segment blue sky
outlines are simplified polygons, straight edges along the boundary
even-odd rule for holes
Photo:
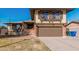
[[[23,21],[31,20],[30,11],[30,9],[28,8],[0,8],[0,25],[5,25],[2,23],[11,22],[17,22],[20,21],[18,22]],[[67,13],[67,22],[75,21],[79,21],[79,8],[76,9],[75,9],[72,11]]]
[[[74,21],[78,21],[79,23],[79,8],[76,8],[71,11],[67,13],[67,21],[69,22]]]
[[[0,25],[5,25],[2,23],[11,22],[17,22],[20,21],[18,22],[23,21],[31,20],[30,12],[29,8],[0,8]]]

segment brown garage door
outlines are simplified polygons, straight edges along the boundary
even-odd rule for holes
[[[39,27],[38,30],[38,36],[41,37],[51,37],[58,36],[62,36],[62,27]]]

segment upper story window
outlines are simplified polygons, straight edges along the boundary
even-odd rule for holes
[[[51,20],[61,20],[62,18],[62,13],[60,12],[54,12],[53,11],[52,16],[53,19]]]
[[[42,21],[48,21],[48,12],[40,12],[39,15],[39,19]]]
[[[40,11],[39,14],[39,19],[42,21],[61,21],[62,19],[62,12],[60,11],[52,11],[54,12],[50,11]]]

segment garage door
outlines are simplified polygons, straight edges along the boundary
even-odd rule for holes
[[[39,27],[38,30],[38,36],[41,37],[51,37],[58,36],[62,36],[62,28],[60,27]]]

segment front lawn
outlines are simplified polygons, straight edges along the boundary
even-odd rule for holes
[[[4,38],[0,39],[0,51],[50,51],[50,50],[45,44],[40,41],[38,40],[40,39],[26,39],[20,40],[16,39],[18,40],[8,39],[2,39]]]

